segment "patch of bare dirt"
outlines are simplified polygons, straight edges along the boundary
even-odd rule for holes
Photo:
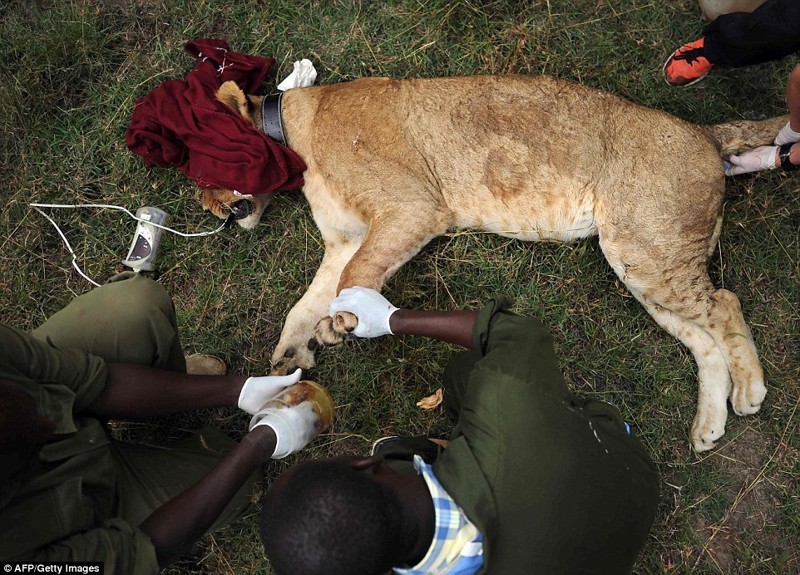
[[[777,451],[773,440],[748,427],[739,436],[710,456],[713,466],[730,480],[726,488],[730,495],[730,504],[720,517],[714,518],[698,516],[694,524],[695,535],[701,550],[700,557],[706,559],[723,573],[743,572],[743,547],[758,549],[757,553],[750,554],[749,560],[754,562],[767,561],[777,568],[785,554],[785,543],[775,529],[780,523],[779,509],[782,504],[781,495],[789,490],[788,481],[779,474],[767,473],[768,465],[774,463],[776,468],[782,468],[781,461],[788,463],[800,455],[788,445],[781,445]]]

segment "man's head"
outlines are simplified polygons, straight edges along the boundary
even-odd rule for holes
[[[53,421],[37,414],[36,406],[33,400],[20,386],[8,381],[0,380],[0,453],[4,454],[0,467],[0,485],[5,485],[28,466],[56,427]]]
[[[381,463],[381,458],[342,457],[331,459],[304,462],[290,468],[278,478],[265,498],[261,523],[261,535],[265,550],[275,571],[281,575],[334,575],[352,573],[380,575],[403,563],[414,536],[398,491],[406,476],[394,472]]]

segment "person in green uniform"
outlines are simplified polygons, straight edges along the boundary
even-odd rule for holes
[[[383,574],[391,570],[400,574],[473,573],[502,575],[559,574],[617,574],[629,572],[647,538],[659,502],[659,476],[652,461],[616,408],[602,401],[580,398],[569,392],[561,374],[549,334],[540,321],[508,312],[508,300],[494,300],[479,311],[416,311],[396,308],[375,290],[348,287],[331,303],[330,314],[347,310],[359,319],[353,335],[364,337],[397,334],[421,335],[460,345],[468,350],[457,354],[444,370],[444,406],[456,423],[446,448],[424,438],[391,438],[377,442],[370,456],[349,456],[298,463],[277,478],[263,501],[261,535],[267,557],[278,575]]]
[[[304,446],[295,437],[310,437],[287,427],[287,420],[303,426],[302,418],[253,417],[251,430],[238,443],[210,427],[171,449],[115,441],[104,424],[110,419],[141,419],[201,408],[236,406],[257,417],[263,404],[300,377],[300,370],[289,376],[187,375],[172,302],[162,286],[130,271],[77,298],[30,334],[0,323],[0,451],[3,455],[0,477],[0,561],[102,561],[105,574],[151,574],[180,557],[202,535],[235,519],[247,507],[259,467],[271,458],[282,457]]]

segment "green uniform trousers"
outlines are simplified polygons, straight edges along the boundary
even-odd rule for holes
[[[106,284],[76,298],[29,335],[19,332],[7,338],[18,356],[31,349],[32,364],[41,363],[26,382],[19,366],[27,364],[25,357],[7,369],[0,365],[0,375],[30,389],[42,413],[57,419],[57,435],[42,450],[34,476],[26,478],[11,500],[0,506],[0,519],[4,536],[0,546],[0,559],[18,559],[104,561],[107,573],[152,573],[158,570],[152,545],[137,526],[153,511],[198,481],[235,445],[234,441],[213,428],[206,428],[177,445],[169,448],[126,443],[111,438],[102,422],[80,415],[80,409],[99,393],[104,382],[102,362],[134,363],[176,371],[185,371],[185,361],[179,338],[173,303],[161,285],[138,274],[129,272],[117,275]],[[248,506],[256,477],[255,473],[220,515],[212,530],[231,522]],[[81,363],[74,360],[82,353],[89,355],[92,376],[85,376],[85,389],[81,389]],[[62,386],[52,377],[68,374]]]

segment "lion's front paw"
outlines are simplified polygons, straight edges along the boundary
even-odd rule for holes
[[[319,345],[326,346],[334,346],[339,344],[348,339],[353,339],[352,331],[356,326],[358,322],[357,317],[348,312],[338,312],[332,317],[325,317],[318,322],[315,328],[315,338]]]
[[[270,375],[286,375],[295,371],[298,367],[304,370],[310,369],[315,366],[314,353],[316,346],[316,340],[312,339],[306,346],[294,345],[288,346],[284,349],[278,347],[272,357]]]

